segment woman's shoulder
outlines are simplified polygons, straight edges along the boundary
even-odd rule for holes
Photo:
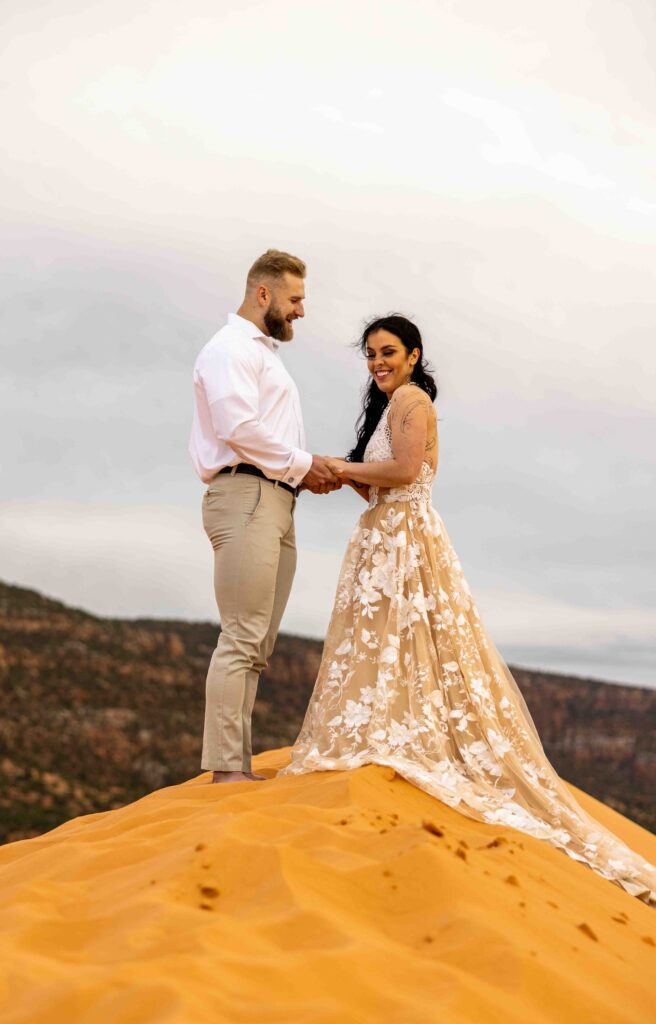
[[[402,385],[396,389],[390,401],[390,408],[394,409],[411,404],[416,408],[423,406],[427,408],[432,408],[433,403],[430,397],[419,385],[412,383],[408,383]]]
[[[388,416],[388,424],[392,432],[400,430],[403,434],[413,425],[422,422],[428,427],[435,414],[433,404],[429,395],[419,386],[411,384],[405,384],[397,388],[390,401]]]

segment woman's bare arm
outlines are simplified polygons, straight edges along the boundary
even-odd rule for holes
[[[428,395],[414,385],[403,385],[394,394],[391,400],[389,412],[389,424],[391,428],[393,459],[379,462],[349,463],[338,459],[330,460],[330,466],[340,479],[351,479],[358,483],[382,487],[397,487],[412,483],[419,475],[426,448],[429,420],[432,410],[432,404]]]
[[[369,492],[370,490],[369,485],[365,484],[359,483],[351,479],[344,479],[343,483],[349,486],[366,501],[369,502]]]

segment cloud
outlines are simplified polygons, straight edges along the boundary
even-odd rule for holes
[[[315,109],[320,115],[335,124],[340,124],[355,130],[376,134],[383,134],[384,128],[376,122],[370,121],[366,121],[352,120],[346,117],[342,111],[330,105],[319,105]]]
[[[549,134],[556,139],[562,136],[562,126],[553,123],[545,133],[545,124],[540,120],[532,135],[527,126],[527,121],[518,110],[484,96],[476,96],[455,88],[448,88],[442,95],[443,102],[479,120],[495,138],[495,143],[481,142],[481,152],[486,159],[495,164],[529,167],[558,181],[588,190],[613,190],[618,186],[606,175],[588,167],[583,159],[575,153],[553,152],[544,152],[545,143],[549,145]],[[584,143],[579,137],[578,141],[580,148]],[[556,120],[555,111],[551,119]]]

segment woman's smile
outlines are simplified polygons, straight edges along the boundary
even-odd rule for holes
[[[371,334],[368,339],[367,356],[368,369],[375,381],[377,386],[389,396],[401,385],[407,381],[412,375],[412,369],[419,352],[409,353],[402,343],[392,333],[382,329]]]

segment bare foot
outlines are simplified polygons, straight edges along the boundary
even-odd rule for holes
[[[260,775],[254,774],[251,772],[247,772],[243,774],[245,774],[250,780],[255,781],[267,781],[266,777]]]
[[[252,781],[252,778],[248,774],[241,771],[214,771],[213,773],[211,782],[214,784],[219,783],[227,783],[245,781]]]

